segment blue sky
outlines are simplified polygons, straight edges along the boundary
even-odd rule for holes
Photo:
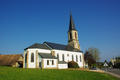
[[[69,20],[70,10],[72,10],[72,13],[75,24],[79,34],[79,40],[81,48],[85,53],[85,50],[91,47],[94,47],[99,49],[101,58],[101,61],[112,58],[114,56],[120,56],[120,0],[0,0],[0,53],[5,54],[10,54],[23,53],[24,49],[25,48],[35,43],[42,43],[45,41],[54,42],[56,43],[67,44],[68,36],[67,38],[67,33],[69,25]]]

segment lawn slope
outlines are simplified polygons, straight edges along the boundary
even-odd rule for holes
[[[0,80],[119,80],[119,79],[114,77],[107,74],[100,73],[94,72],[83,71],[75,70],[51,70],[43,69],[45,70],[37,69],[27,69],[7,67],[0,67]]]

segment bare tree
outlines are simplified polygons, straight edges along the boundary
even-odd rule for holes
[[[91,68],[93,64],[97,63],[96,62],[93,57],[92,54],[90,54],[87,50],[84,55],[85,62],[88,64],[89,68]]]
[[[93,57],[96,62],[98,62],[100,59],[99,53],[100,55],[100,53],[98,49],[96,48],[89,48],[88,51],[91,55],[92,54]]]

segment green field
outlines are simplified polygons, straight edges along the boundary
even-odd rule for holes
[[[4,67],[0,67],[0,80],[119,80],[119,79],[107,74],[100,73],[94,72],[83,71],[77,70],[57,70],[43,69],[45,70],[37,69],[24,69],[20,68]]]

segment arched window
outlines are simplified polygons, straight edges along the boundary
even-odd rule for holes
[[[34,62],[34,53],[31,53],[31,62]]]
[[[27,63],[27,52],[25,55],[25,63]]]
[[[57,54],[58,62],[59,60],[59,54]]]
[[[62,58],[64,62],[64,54],[62,54]]]
[[[72,54],[72,61],[74,61],[74,56]]]
[[[69,54],[66,55],[69,56]]]
[[[76,54],[76,62],[78,62],[78,56]]]
[[[81,61],[81,54],[80,56],[80,63]]]

